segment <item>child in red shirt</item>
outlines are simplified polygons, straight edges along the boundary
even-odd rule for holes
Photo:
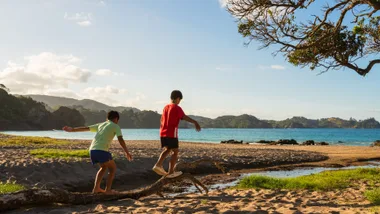
[[[160,175],[167,175],[169,178],[178,176],[182,174],[182,172],[174,172],[174,167],[177,161],[178,157],[178,127],[180,120],[184,120],[190,122],[194,124],[197,131],[201,131],[201,128],[198,122],[185,115],[181,107],[178,106],[181,101],[183,97],[181,92],[177,90],[173,90],[171,94],[171,103],[165,106],[161,119],[160,131],[161,145],[163,150],[157,162],[153,168],[153,171]],[[165,159],[170,153],[172,151],[172,156],[169,165],[169,170],[167,173],[163,168],[163,163]]]

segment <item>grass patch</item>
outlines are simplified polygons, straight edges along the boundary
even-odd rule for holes
[[[202,205],[206,205],[208,202],[208,200],[206,199],[202,199],[201,202]]]
[[[371,208],[369,209],[371,213],[379,213],[380,211],[380,206],[371,206],[373,207],[369,207]]]
[[[375,183],[380,180],[380,169],[371,168],[373,169],[358,168],[360,169],[346,170],[342,170],[321,172],[321,173],[293,178],[273,178],[264,176],[256,175],[249,176],[242,179],[236,187],[244,189],[251,188],[279,189],[287,189],[292,190],[299,189],[322,190],[326,191],[327,190],[341,189],[349,187],[354,185],[354,181],[366,180]],[[370,194],[375,195],[375,192]],[[380,197],[380,190],[378,194]]]
[[[36,137],[18,136],[8,136],[4,138],[0,138],[0,146],[34,146],[59,145],[63,145],[70,144],[70,142],[66,140],[60,140],[47,137]]]
[[[377,189],[366,191],[365,194],[366,198],[372,203],[375,205],[380,205],[380,188],[375,188]]]
[[[24,189],[25,188],[21,185],[17,184],[4,184],[0,183],[0,194],[2,194],[14,192],[19,191]]]
[[[87,150],[74,150],[54,149],[35,149],[30,151],[30,154],[35,156],[39,158],[69,158],[73,157],[80,158],[85,158],[89,157],[89,151]]]

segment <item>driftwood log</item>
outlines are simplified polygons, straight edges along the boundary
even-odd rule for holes
[[[151,195],[156,194],[163,197],[162,190],[165,185],[185,180],[190,180],[198,190],[202,193],[202,188],[207,195],[208,189],[198,179],[187,173],[186,173],[174,178],[169,178],[163,177],[150,186],[141,189],[121,192],[117,194],[109,195],[103,194],[81,193],[67,192],[69,191],[58,189],[30,189],[8,194],[0,195],[0,212],[30,206],[47,205],[57,203],[76,205],[80,205],[93,203],[103,201],[117,200],[126,198],[137,199]]]

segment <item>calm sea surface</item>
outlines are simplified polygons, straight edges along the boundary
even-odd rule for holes
[[[200,132],[197,132],[193,129],[179,129],[179,139],[182,141],[203,142],[210,143],[218,143],[223,140],[235,139],[236,140],[242,140],[246,142],[253,142],[262,140],[296,139],[299,143],[306,140],[323,141],[333,144],[355,145],[364,146],[369,145],[376,140],[380,140],[380,129],[204,129]],[[61,131],[11,131],[3,133],[27,136],[40,136],[56,138],[73,139],[92,139],[95,134],[90,132],[68,133]],[[159,140],[159,129],[122,129],[123,134],[125,139],[130,140]]]

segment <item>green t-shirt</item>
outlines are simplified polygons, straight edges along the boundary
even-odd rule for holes
[[[122,136],[121,130],[119,126],[111,121],[105,121],[107,122],[97,124],[90,126],[89,127],[90,131],[93,132],[97,132],[94,139],[93,140],[89,149],[90,150],[98,150],[109,151],[109,148],[113,140],[115,135],[118,137]]]

